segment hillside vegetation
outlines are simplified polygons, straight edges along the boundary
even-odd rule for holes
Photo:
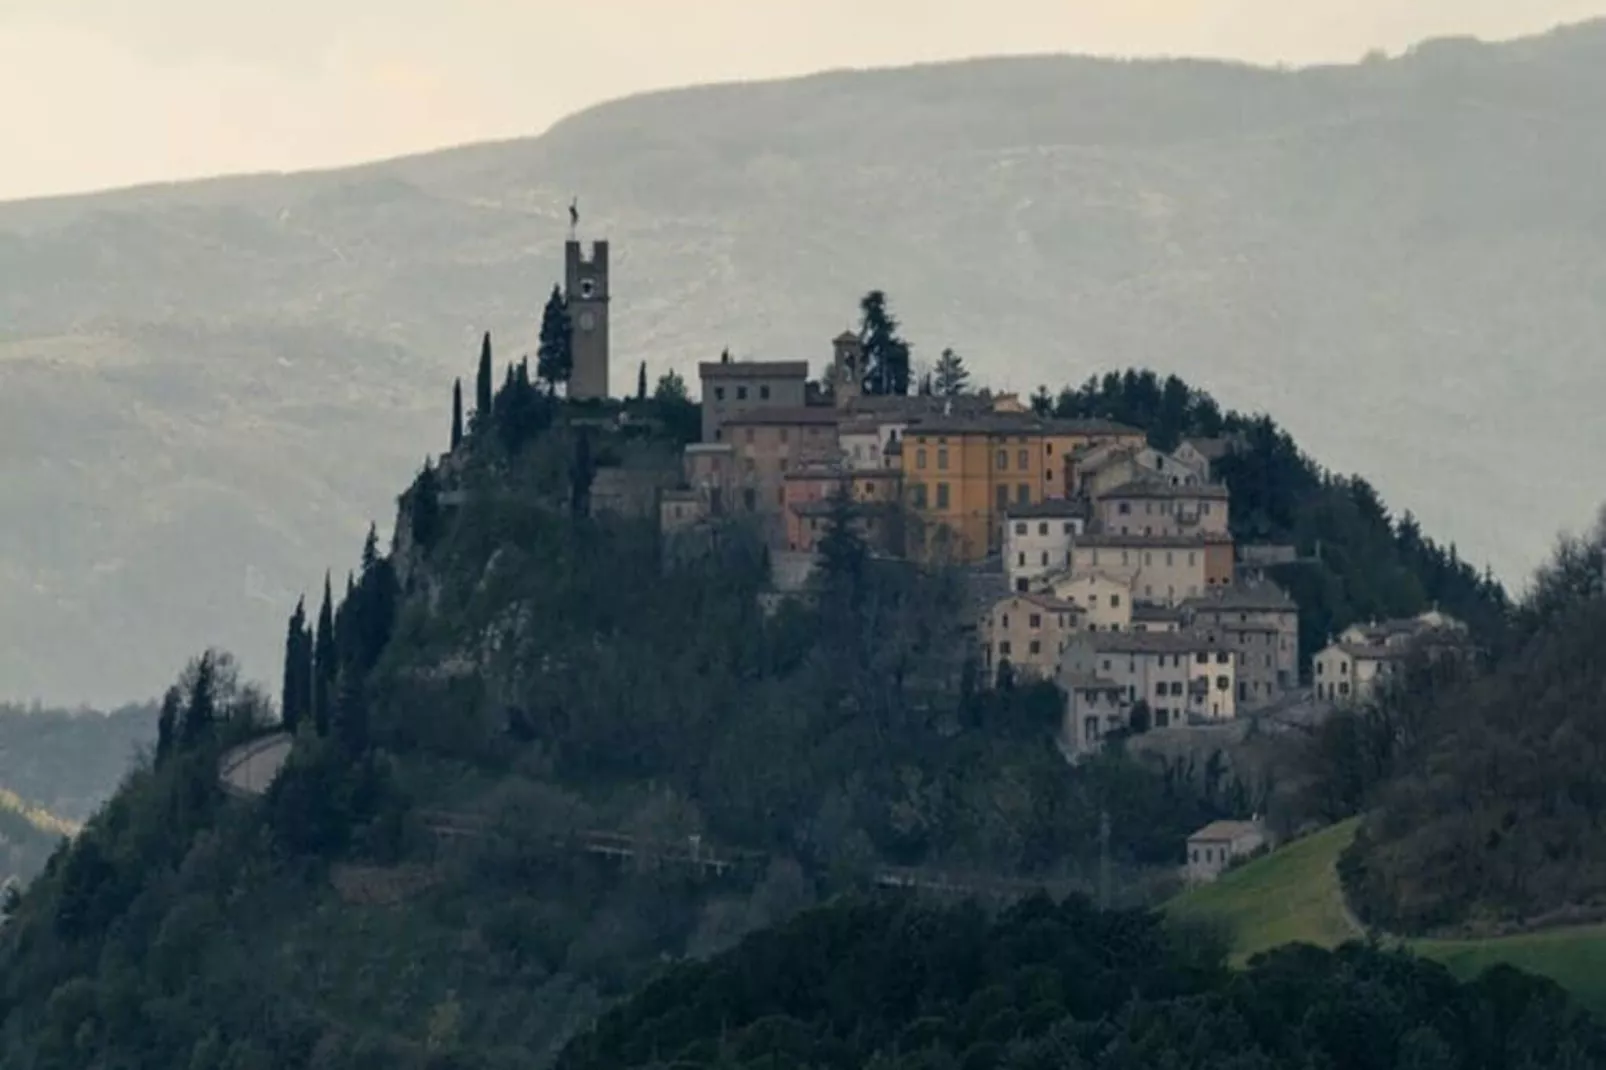
[[[680,965],[604,1018],[595,1031],[572,1043],[557,1064],[563,1070],[618,1070],[667,1066],[933,1070],[964,1067],[1252,1070],[1336,1066],[1348,1070],[1513,1067],[1584,1068],[1606,1057],[1606,1035],[1546,982],[1500,968],[1465,986],[1423,961],[1352,945],[1336,953],[1308,947],[1288,948],[1260,957],[1240,976],[1229,977],[1210,944],[1189,931],[1167,932],[1153,914],[1095,914],[1080,900],[1054,905],[1039,898],[990,920],[975,908],[944,910],[897,902],[843,903],[810,913],[784,927],[756,935],[710,963]]]
[[[583,235],[615,241],[615,390],[626,389],[640,359],[686,371],[727,344],[739,355],[823,358],[858,294],[875,285],[895,295],[922,359],[951,344],[993,383],[1023,391],[1138,362],[1177,372],[1250,410],[1267,409],[1337,471],[1369,471],[1387,499],[1410,502],[1426,527],[1513,578],[1542,558],[1544,533],[1579,522],[1597,492],[1589,467],[1557,460],[1600,455],[1606,440],[1592,407],[1606,374],[1589,341],[1602,336],[1606,223],[1599,183],[1606,143],[1593,103],[1606,96],[1606,33],[1592,25],[1512,44],[1444,43],[1395,60],[1304,71],[1268,71],[1211,63],[1008,59],[655,94],[591,109],[534,138],[323,174],[253,177],[0,207],[0,448],[16,463],[5,488],[4,515],[32,517],[0,546],[0,673],[13,695],[108,702],[155,691],[201,635],[236,649],[252,674],[272,671],[283,604],[359,537],[443,430],[437,422],[445,366],[482,328],[533,349],[540,300],[560,271],[568,198],[580,194]]]
[[[442,462],[425,466],[400,498],[391,552],[370,532],[356,570],[295,610],[285,631],[281,723],[297,737],[291,760],[262,800],[234,800],[219,791],[216,762],[223,749],[272,725],[270,703],[240,682],[232,659],[212,651],[195,660],[162,701],[152,756],[25,894],[0,938],[0,1062],[24,1070],[96,1070],[123,1065],[481,1067],[542,1066],[600,1013],[676,961],[706,957],[821,900],[862,891],[888,875],[990,894],[1020,887],[1091,888],[1100,869],[1100,814],[1109,814],[1113,902],[1134,907],[1168,895],[1188,831],[1257,802],[1242,784],[1189,769],[1144,765],[1115,750],[1070,772],[1052,742],[1062,708],[1052,687],[980,692],[966,656],[960,575],[870,557],[844,503],[832,514],[809,595],[764,611],[765,553],[739,524],[692,543],[661,541],[653,523],[594,510],[590,492],[601,468],[662,460],[679,442],[650,429],[695,425],[695,409],[673,397],[628,403],[615,430],[533,386],[521,361]],[[1415,599],[1434,589],[1499,612],[1502,592],[1434,543],[1407,544],[1381,509],[1334,531],[1336,549],[1407,577]],[[1292,475],[1262,481],[1264,508],[1272,518],[1353,500],[1352,484],[1324,477],[1273,424],[1258,438]],[[1154,388],[1202,420],[1216,404],[1188,387],[1136,373],[1069,395],[1068,404],[1137,405]],[[623,860],[591,851],[596,843],[635,845]],[[1380,591],[1374,572],[1357,570],[1356,591]]]
[[[1599,770],[1606,751],[1606,671],[1598,652],[1606,627],[1606,521],[1605,517],[1588,536],[1564,539],[1514,614],[1512,628],[1487,665],[1424,666],[1402,678],[1396,691],[1357,716],[1356,748],[1328,747],[1334,769],[1356,764],[1380,771],[1368,795],[1373,803],[1341,867],[1356,910],[1377,926],[1415,935],[1504,932],[1537,924],[1606,919],[1606,795]]]

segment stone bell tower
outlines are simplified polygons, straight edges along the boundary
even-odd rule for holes
[[[858,336],[849,330],[833,339],[833,389],[836,408],[847,409],[861,394],[865,370],[863,345]]]
[[[589,258],[580,241],[572,238],[566,242],[565,271],[565,298],[572,329],[573,368],[567,395],[573,399],[606,399],[609,395],[610,347],[609,338],[609,303],[610,299],[609,250],[607,241],[592,242]]]

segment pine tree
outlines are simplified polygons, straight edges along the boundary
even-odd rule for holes
[[[572,372],[572,326],[564,297],[555,284],[543,312],[537,355],[537,377],[547,384],[550,393],[555,393],[558,384],[568,382]]]
[[[861,317],[860,338],[865,354],[865,378],[863,384],[863,393],[879,395],[907,395],[910,385],[910,346],[898,334],[899,323],[888,310],[885,292],[873,289],[860,302]]]
[[[493,400],[492,357],[492,346],[490,333],[486,332],[483,337],[476,387],[476,410],[474,416],[474,424],[476,428],[482,426],[491,416]]]
[[[304,636],[306,629],[304,598],[298,600],[294,611],[289,620],[287,632],[281,701],[281,722],[286,731],[294,733],[302,719],[306,694],[303,661]]]
[[[648,394],[648,389],[647,366],[645,361],[642,361],[639,366],[636,398],[639,402],[647,400]]]
[[[361,557],[361,571],[365,578],[374,571],[381,558],[378,550],[377,529],[376,524],[371,522],[369,531],[365,539]]]
[[[330,575],[326,572],[324,594],[317,625],[313,669],[312,710],[317,733],[321,736],[328,735],[332,712],[332,689],[336,678],[338,657],[335,636]]]
[[[451,432],[451,449],[454,453],[460,445],[463,437],[463,408],[461,378],[454,380]]]
[[[944,348],[934,368],[933,392],[939,396],[954,397],[964,394],[968,387],[970,376],[961,356],[950,348]]]
[[[830,498],[822,536],[817,546],[822,578],[827,586],[852,592],[858,588],[864,576],[869,557],[869,549],[858,527],[859,510],[851,499],[845,482],[836,488]]]

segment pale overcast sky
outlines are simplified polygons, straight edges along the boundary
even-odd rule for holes
[[[605,99],[656,87],[1001,53],[1189,54],[1297,64],[1354,59],[1375,46],[1395,52],[1424,37],[1462,33],[1498,39],[1606,14],[1606,0],[590,0],[0,0],[0,199],[235,171],[328,166],[476,140],[537,133],[564,114]]]

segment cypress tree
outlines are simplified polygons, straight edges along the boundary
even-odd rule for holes
[[[543,312],[537,356],[537,377],[548,384],[550,393],[555,393],[558,383],[567,383],[572,372],[572,325],[565,300],[560,289],[555,285]]]
[[[180,690],[176,685],[169,688],[165,694],[160,709],[158,721],[158,732],[156,756],[158,763],[170,753],[175,741],[175,731],[181,709],[182,699]]]
[[[298,600],[294,611],[289,620],[286,643],[281,701],[281,720],[285,730],[294,734],[302,718],[306,691],[302,663],[304,642],[303,637],[306,627],[304,598]]]
[[[461,443],[463,436],[463,408],[461,378],[454,380],[451,432],[451,450],[455,452]]]
[[[648,394],[647,366],[645,361],[642,361],[639,368],[636,398],[639,402],[647,400]]]
[[[493,402],[492,355],[491,334],[487,331],[483,336],[481,353],[476,386],[476,410],[474,418],[477,427],[490,418]]]
[[[377,538],[377,529],[375,523],[371,522],[369,531],[365,539],[361,557],[361,567],[362,573],[365,578],[374,571],[380,560]]]
[[[359,756],[367,750],[369,738],[368,715],[358,673],[349,665],[339,676],[336,721],[336,737],[343,749],[351,756]]]
[[[314,721],[317,733],[321,736],[328,734],[331,719],[332,689],[336,676],[338,659],[335,639],[330,575],[326,572],[324,595],[316,630],[313,675],[312,700]]]

